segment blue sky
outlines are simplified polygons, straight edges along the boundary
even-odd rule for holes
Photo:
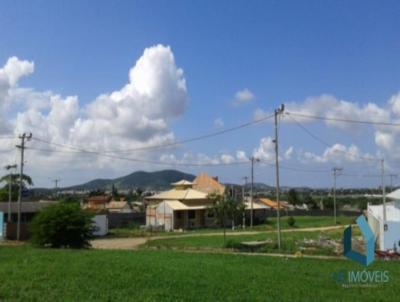
[[[253,119],[257,108],[269,113],[281,103],[294,102],[299,109],[307,98],[328,94],[362,108],[369,102],[389,112],[392,122],[397,118],[388,104],[388,100],[400,92],[400,4],[395,1],[258,1],[4,1],[0,2],[0,68],[11,56],[34,62],[34,72],[18,81],[18,87],[28,87],[41,92],[49,90],[64,97],[77,95],[81,109],[101,95],[121,89],[127,82],[129,70],[142,55],[145,49],[160,44],[171,47],[177,67],[183,70],[187,91],[187,100],[184,113],[168,121],[168,127],[178,140],[217,130],[214,120],[220,117],[227,128]],[[320,156],[327,147],[317,142],[292,123],[282,123],[281,128],[282,153],[294,146],[298,157],[288,160],[287,166],[309,169],[329,169],[334,165],[345,166],[349,173],[379,173],[375,166],[364,170],[365,165],[344,160],[304,162],[298,159],[306,151]],[[271,124],[265,124],[221,137],[187,145],[171,151],[178,158],[186,152],[206,154],[210,157],[227,153],[234,155],[237,150],[244,150],[248,156],[260,145],[260,139],[273,135]],[[390,158],[390,150],[376,143],[376,129],[340,129],[321,123],[306,123],[308,128],[332,144],[339,143],[347,147],[354,143],[362,154],[387,153],[388,170],[396,174],[396,158]],[[138,167],[125,165],[120,169],[111,169],[106,165],[84,172],[56,170],[43,173],[31,166],[32,174],[37,175],[39,185],[50,185],[49,177],[63,172],[66,184],[82,181],[95,176],[119,176]],[[292,185],[328,186],[332,183],[329,173],[322,175],[283,172],[283,184]],[[249,172],[248,166],[183,169],[194,172],[205,170],[226,180],[239,182]],[[247,88],[255,97],[246,104],[233,106],[234,94]],[[346,186],[379,185],[378,179],[365,178],[347,179],[341,184]],[[263,166],[258,169],[257,180],[273,184],[273,167]],[[15,117],[21,108],[15,105],[8,116]],[[150,171],[160,167],[146,166]],[[397,134],[389,131],[394,141]]]

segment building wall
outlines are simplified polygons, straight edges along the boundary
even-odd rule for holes
[[[95,215],[92,220],[93,222],[93,226],[96,228],[94,232],[93,231],[93,235],[98,236],[104,236],[108,234],[108,219],[107,215]]]

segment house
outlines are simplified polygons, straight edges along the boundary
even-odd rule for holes
[[[107,204],[111,201],[111,197],[107,195],[98,195],[96,196],[91,196],[87,198],[86,202],[83,207],[84,209],[95,210],[106,210],[106,208]]]
[[[122,213],[132,213],[133,211],[133,210],[130,204],[125,200],[121,199],[120,201],[112,200],[108,203],[106,204],[106,208],[109,212]]]
[[[24,240],[29,238],[29,224],[37,213],[43,209],[49,206],[53,205],[57,203],[57,201],[48,201],[42,200],[40,201],[25,201],[21,202],[21,230],[20,239]],[[9,206],[8,202],[0,202],[0,212],[4,212],[3,221],[6,225],[6,228],[4,232],[6,238],[11,239],[16,239],[17,235],[18,206],[18,202],[11,202],[10,206],[11,218],[11,223],[8,223],[8,218]]]
[[[257,202],[265,205],[274,210],[278,209],[278,204],[277,202],[267,198],[257,198],[256,200]],[[289,209],[288,203],[284,201],[281,201],[280,204],[280,209],[284,209],[285,210]]]
[[[253,217],[254,221],[258,221],[259,222],[264,221],[267,217],[267,211],[272,208],[271,207],[266,205],[258,200],[253,200],[253,205],[251,205],[251,198],[248,198],[244,201],[246,213],[246,220],[248,221],[250,220],[251,210],[253,207]]]
[[[367,212],[368,222],[375,236],[377,245],[379,250],[383,251],[394,250],[400,250],[400,189],[397,190],[387,195],[388,200],[394,200],[386,203],[386,215],[384,215],[384,205],[372,205],[368,204]],[[384,220],[384,216],[386,216],[386,220]]]
[[[37,212],[38,213],[41,209],[57,203],[56,201],[39,200],[41,201],[25,201],[21,202],[21,222],[25,222],[27,223],[31,221]],[[11,214],[11,219],[14,223],[17,221],[18,209],[18,202],[11,202],[10,206]],[[4,212],[4,222],[8,221],[8,202],[0,202],[0,212]]]
[[[208,194],[212,194],[213,193],[223,195],[225,192],[225,186],[220,183],[219,184],[218,177],[211,177],[205,173],[201,173],[194,179],[193,184],[193,189],[195,189],[203,192]]]
[[[212,215],[206,210],[213,204],[208,198],[208,194],[199,190],[193,189],[193,183],[187,180],[183,180],[171,184],[174,188],[146,198],[146,226],[163,226],[165,230],[196,228],[212,225],[214,220]]]

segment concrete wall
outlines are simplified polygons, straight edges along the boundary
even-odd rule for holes
[[[384,250],[388,250],[396,248],[398,251],[400,248],[400,222],[390,221],[387,222],[388,229],[384,233]]]
[[[96,228],[94,232],[93,231],[93,235],[98,236],[104,236],[108,234],[108,219],[107,215],[95,215],[92,220],[93,222],[93,226]]]

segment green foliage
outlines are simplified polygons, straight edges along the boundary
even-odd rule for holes
[[[7,185],[0,189],[0,202],[4,202],[8,201],[9,197],[9,189],[8,185]],[[12,201],[16,201],[18,198],[18,191],[19,189],[17,185],[12,185],[12,192],[11,197]]]
[[[72,248],[85,248],[90,246],[89,239],[91,239],[93,231],[92,222],[92,217],[93,215],[82,210],[78,204],[66,202],[62,202],[55,205],[50,206],[44,209],[36,215],[31,225],[32,241],[35,245],[57,248],[63,247]]]
[[[11,180],[11,183],[14,185],[18,185],[19,183],[20,175],[18,174],[11,174],[11,179],[9,173],[0,178],[0,183],[2,182],[6,182],[8,186],[8,184],[10,181]],[[25,174],[23,174],[22,177],[23,182],[23,186],[32,186],[33,184],[31,177]]]
[[[59,201],[60,203],[75,204],[79,205],[80,203],[80,202],[76,197],[70,196],[64,196],[66,197],[62,197]]]
[[[296,190],[292,189],[290,189],[288,193],[288,202],[294,205],[296,205],[300,203],[300,201],[297,195],[297,194]]]
[[[292,216],[290,216],[287,221],[289,227],[294,227],[296,222],[294,217]]]

